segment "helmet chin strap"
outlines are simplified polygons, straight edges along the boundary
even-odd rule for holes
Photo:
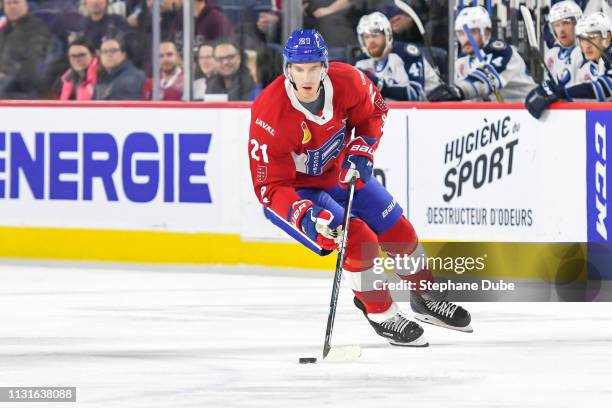
[[[321,76],[321,78],[317,92],[319,92],[323,86],[324,81],[325,77],[326,79],[327,73],[328,68],[323,64],[323,68]]]

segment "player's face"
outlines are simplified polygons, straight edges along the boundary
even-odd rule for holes
[[[573,46],[575,42],[575,23],[573,19],[563,19],[565,20],[560,20],[553,23],[553,26],[555,33],[557,39],[562,46],[567,48]]]
[[[458,39],[461,45],[463,52],[467,54],[473,54],[474,50],[468,38],[468,37],[464,31],[458,31],[457,33]],[[481,49],[484,45],[484,41],[482,37],[480,29],[476,28],[470,29],[470,31],[476,42]]]
[[[323,73],[324,68],[322,62],[311,62],[313,63],[289,64],[288,67],[288,72],[291,76],[296,86],[296,97],[302,102],[313,102],[318,97],[319,91],[319,87]]]
[[[363,40],[368,51],[372,58],[378,58],[383,56],[384,51],[386,44],[386,37],[384,33],[380,31],[372,31],[374,32],[363,33]]]
[[[592,61],[598,61],[601,57],[602,53],[598,47],[602,49],[606,49],[610,44],[610,34],[608,34],[608,38],[602,38],[599,33],[588,33],[583,35],[583,37],[588,37],[591,41],[583,40],[579,41],[581,50],[587,60]]]

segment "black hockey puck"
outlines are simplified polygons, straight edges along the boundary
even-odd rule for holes
[[[303,358],[299,358],[299,363],[302,364],[316,363],[317,362],[317,358],[311,357],[301,357]]]

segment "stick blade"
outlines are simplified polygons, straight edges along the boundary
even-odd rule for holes
[[[529,9],[525,5],[521,5],[520,9],[523,19],[525,23],[525,27],[529,43],[531,47],[539,51],[539,48],[536,36],[534,24]]]
[[[357,360],[361,355],[361,347],[354,345],[350,346],[332,347],[325,358],[324,357],[323,362],[351,362]]]
[[[393,0],[397,8],[409,15],[417,26],[417,28],[422,36],[425,36],[425,31],[424,27],[420,18],[413,8],[403,1],[399,0]]]

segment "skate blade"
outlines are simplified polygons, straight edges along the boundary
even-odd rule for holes
[[[428,347],[429,345],[428,341],[427,340],[424,335],[421,335],[420,337],[409,343],[403,343],[395,342],[390,339],[387,339],[390,344],[394,346],[405,347]]]
[[[438,319],[424,314],[414,313],[415,319],[420,321],[426,323],[440,327],[457,331],[469,333],[473,333],[473,328],[469,325],[462,327],[452,326],[445,323]]]
[[[323,362],[328,362],[332,363],[337,362],[349,362],[357,360],[361,355],[361,347],[354,345],[350,346],[332,347],[327,356],[323,360]]]

